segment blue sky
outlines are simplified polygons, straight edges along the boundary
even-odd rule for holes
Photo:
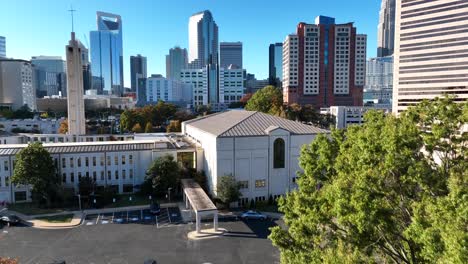
[[[260,78],[266,78],[268,74],[268,44],[276,42],[282,42],[287,34],[294,33],[298,22],[312,23],[317,15],[335,16],[337,23],[354,22],[359,32],[368,35],[368,58],[376,55],[376,34],[380,4],[380,0],[252,0],[184,0],[60,0],[0,0],[0,36],[6,36],[7,57],[26,59],[38,55],[64,56],[65,46],[70,37],[71,23],[69,10],[72,3],[75,13],[75,31],[78,38],[88,47],[85,35],[89,42],[89,30],[96,30],[96,10],[120,14],[123,22],[124,76],[126,88],[130,86],[129,69],[129,57],[138,53],[148,57],[148,74],[159,73],[165,75],[165,56],[170,48],[176,45],[187,48],[188,44],[188,20],[191,14],[206,9],[211,11],[219,28],[219,41],[242,41],[244,46],[244,69]]]

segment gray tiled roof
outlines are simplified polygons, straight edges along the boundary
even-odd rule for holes
[[[200,129],[219,137],[233,137],[256,136],[268,135],[266,131],[270,131],[279,128],[286,130],[293,134],[299,135],[304,134],[308,134],[329,133],[329,131],[309,125],[256,111],[234,110],[228,111],[211,115],[201,118],[193,120],[187,122],[187,125]]]

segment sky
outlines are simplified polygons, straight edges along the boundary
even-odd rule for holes
[[[336,23],[354,22],[358,33],[368,34],[367,57],[376,56],[377,25],[381,0],[237,0],[233,1],[221,0],[52,0],[0,0],[0,36],[5,36],[7,57],[29,60],[33,56],[44,55],[65,57],[65,46],[70,38],[71,25],[70,4],[75,9],[74,16],[76,36],[89,48],[89,31],[96,30],[96,10],[122,15],[122,22],[124,67],[124,79],[125,87],[130,87],[130,56],[140,54],[147,57],[147,69],[148,75],[159,73],[165,75],[165,56],[173,46],[188,47],[188,20],[191,15],[202,10],[210,10],[219,28],[219,41],[243,41],[243,58],[244,68],[250,73],[254,73],[258,79],[268,78],[268,47],[270,43],[282,42],[287,34],[295,33],[298,22],[314,23],[315,17],[319,15],[336,17]]]

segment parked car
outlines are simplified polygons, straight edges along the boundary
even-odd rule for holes
[[[155,202],[154,202],[150,204],[150,211],[152,214],[159,215],[161,210],[160,207],[159,203]]]
[[[17,216],[12,214],[8,214],[6,215],[0,215],[0,222],[3,222],[10,225],[15,225],[20,223],[21,221],[21,219]]]
[[[249,220],[253,219],[258,220],[262,220],[262,221],[267,219],[267,216],[257,211],[251,210],[250,210],[241,214],[241,219],[245,220]]]

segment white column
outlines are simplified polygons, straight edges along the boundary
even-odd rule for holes
[[[199,233],[200,233],[201,227],[201,216],[196,210],[196,232]]]
[[[215,210],[213,222],[214,229],[215,233],[218,229],[218,212],[216,211]]]
[[[185,196],[185,203],[186,209],[190,209],[189,204],[190,206],[189,201],[186,195]]]

